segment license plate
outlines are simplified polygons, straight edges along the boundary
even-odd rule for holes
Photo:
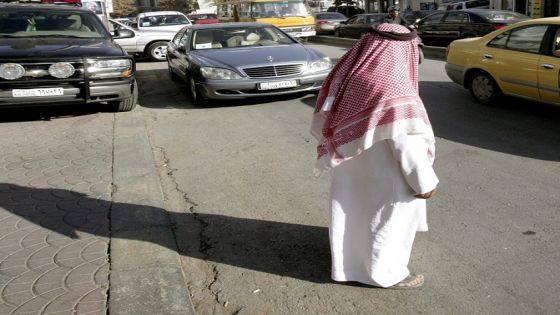
[[[37,89],[16,89],[12,90],[12,93],[13,97],[31,97],[52,96],[58,96],[63,95],[64,91],[63,88],[39,88]]]
[[[297,81],[295,80],[288,80],[286,81],[280,81],[268,82],[260,83],[258,87],[260,91],[261,90],[281,89],[282,88],[294,87],[298,85]]]

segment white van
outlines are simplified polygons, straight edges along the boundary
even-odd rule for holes
[[[137,28],[140,30],[167,30],[178,31],[187,25],[192,25],[192,24],[186,15],[180,12],[176,11],[157,11],[155,12],[144,12],[137,15]]]
[[[466,1],[443,2],[438,8],[438,10],[453,10],[474,9],[489,9],[490,1],[488,0],[469,0],[467,1]]]

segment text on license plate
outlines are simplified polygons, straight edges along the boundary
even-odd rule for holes
[[[294,87],[298,85],[297,81],[295,80],[288,80],[286,81],[280,81],[268,82],[260,83],[258,86],[259,90],[264,90],[279,89],[283,88]]]
[[[51,96],[56,96],[63,95],[64,91],[63,88],[38,88],[36,89],[16,89],[12,90],[12,93],[13,97],[30,97]]]

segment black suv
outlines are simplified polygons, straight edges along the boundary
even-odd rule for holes
[[[14,4],[0,3],[0,107],[13,107],[81,103],[91,103],[106,102],[118,111],[130,111],[136,106],[138,91],[135,75],[135,62],[113,39],[99,18],[91,11],[86,8],[40,4]],[[129,38],[135,35],[129,30],[116,30],[113,38]]]

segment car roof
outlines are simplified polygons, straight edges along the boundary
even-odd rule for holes
[[[226,23],[204,24],[194,24],[191,26],[187,26],[190,28],[194,30],[205,29],[219,29],[228,28],[245,27],[266,26],[270,26],[272,25],[267,23],[253,22],[232,22],[230,23]]]
[[[12,8],[24,10],[32,9],[47,10],[47,11],[52,10],[64,11],[85,12],[91,12],[89,9],[77,6],[61,5],[50,4],[20,3],[4,3],[0,2],[0,8]]]
[[[151,12],[143,12],[138,14],[138,16],[150,16],[167,15],[186,15],[181,12],[177,11],[153,11]]]

